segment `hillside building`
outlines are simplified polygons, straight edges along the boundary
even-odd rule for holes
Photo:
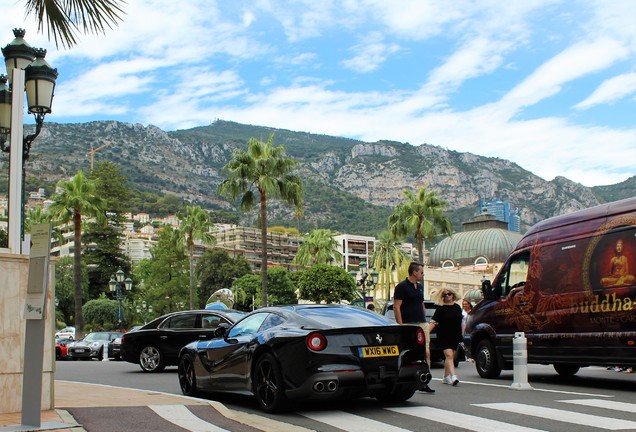
[[[250,263],[251,268],[255,271],[259,271],[261,267],[262,254],[261,243],[262,238],[260,228],[243,227],[234,225],[217,226],[218,230],[213,233],[216,239],[216,243],[214,247],[226,250],[231,257],[242,256]],[[267,232],[268,256],[268,266],[283,266],[289,270],[294,270],[298,267],[291,262],[295,256],[302,241],[302,237],[287,233]]]
[[[349,234],[335,235],[334,238],[338,243],[338,250],[342,255],[342,260],[341,267],[348,271],[352,268],[356,271],[360,263],[364,261],[368,263],[375,247],[375,237],[363,236]]]

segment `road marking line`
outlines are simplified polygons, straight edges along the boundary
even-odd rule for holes
[[[636,429],[636,422],[612,418],[591,415],[583,413],[543,407],[516,403],[492,403],[488,404],[473,404],[476,406],[525,415],[550,419],[558,421],[610,430]]]
[[[297,413],[311,419],[337,428],[345,431],[354,432],[367,432],[377,430],[384,432],[410,432],[410,430],[404,429],[385,423],[360,416],[344,412],[334,412],[336,411],[320,412],[300,412]]]
[[[561,400],[557,402],[567,403],[586,406],[602,408],[611,410],[622,411],[632,413],[636,412],[636,404],[632,403],[628,403],[622,402],[612,401],[597,399],[579,399],[575,400]]]
[[[512,424],[470,415],[429,407],[419,406],[421,407],[384,408],[388,410],[428,420],[463,428],[471,431],[480,432],[505,431],[508,432],[546,432],[541,430]]]
[[[560,390],[544,389],[533,387],[533,391],[553,393],[566,394],[579,396],[598,397],[611,398],[616,396],[610,395],[588,393],[576,392]],[[480,382],[475,382],[461,380],[462,385],[468,384],[486,386],[504,388],[509,389],[511,384],[500,384]],[[441,381],[441,379],[435,378],[432,380]]]
[[[220,428],[197,417],[183,405],[150,405],[149,408],[166,420],[180,427],[193,432],[228,432],[226,429]]]
[[[300,426],[287,423],[266,417],[261,416],[227,408],[222,403],[215,401],[209,401],[210,405],[222,415],[229,419],[248,426],[267,432],[315,432],[311,430]]]

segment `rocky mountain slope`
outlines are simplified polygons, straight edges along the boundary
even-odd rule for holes
[[[461,230],[461,223],[474,214],[479,198],[507,200],[522,211],[522,230],[545,218],[633,195],[636,188],[636,176],[618,185],[588,188],[562,177],[546,181],[510,161],[467,153],[461,153],[426,144],[416,145],[387,141],[369,143],[343,138],[240,124],[219,120],[208,126],[170,132],[166,132],[156,127],[108,121],[74,124],[45,123],[45,128],[33,145],[26,175],[51,185],[60,178],[71,176],[78,170],[90,171],[90,151],[108,143],[93,154],[95,163],[109,161],[118,164],[133,186],[144,190],[174,194],[208,208],[231,210],[233,205],[215,195],[217,186],[223,179],[222,168],[231,157],[234,147],[244,147],[250,136],[265,140],[274,133],[274,144],[284,144],[288,154],[299,161],[301,174],[305,182],[305,214],[300,221],[295,220],[292,211],[281,206],[272,207],[272,222],[299,227],[303,231],[317,226],[362,234],[375,234],[382,229],[392,208],[401,201],[405,189],[415,190],[424,186],[437,192],[448,204],[449,214],[457,230]],[[5,155],[0,161],[0,175],[6,178],[8,159]],[[240,215],[244,223],[254,222],[254,215]]]

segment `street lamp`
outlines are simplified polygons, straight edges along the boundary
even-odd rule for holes
[[[147,305],[147,301],[143,300],[141,306],[137,305],[136,308],[136,313],[141,314],[144,322],[144,326],[147,322],[147,316],[148,314],[152,314],[153,310],[153,306],[151,305]]]
[[[368,291],[372,291],[377,283],[378,279],[378,273],[374,271],[367,272],[367,263],[363,261],[359,265],[359,278],[356,284],[360,289],[364,302],[366,306],[366,295]]]
[[[50,113],[55,85],[58,74],[45,60],[46,50],[33,48],[24,39],[25,29],[13,29],[15,39],[1,50],[5,61],[7,75],[0,75],[0,150],[10,154],[9,201],[9,248],[14,252],[21,253],[21,242],[15,239],[22,239],[24,211],[24,185],[25,177],[24,162],[28,160],[31,144],[41,132],[45,115]],[[26,90],[28,113],[34,114],[36,126],[34,133],[23,137],[24,96],[23,89]],[[5,145],[10,135],[10,145]]]
[[[122,306],[122,302],[125,297],[124,289],[129,292],[132,288],[133,281],[129,278],[125,278],[125,274],[120,268],[115,274],[111,276],[109,283],[109,288],[111,292],[115,293],[115,297],[118,301],[118,318],[119,330],[122,330],[123,313]]]

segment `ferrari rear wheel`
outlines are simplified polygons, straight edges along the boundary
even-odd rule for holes
[[[415,391],[411,386],[407,386],[403,387],[397,387],[389,393],[378,395],[376,397],[380,402],[389,403],[394,403],[401,402],[405,401],[409,399],[414,395]]]
[[[139,358],[139,362],[140,366],[144,372],[158,372],[162,371],[165,367],[163,356],[160,350],[154,346],[150,345],[143,348],[140,353]]]
[[[255,368],[253,378],[253,390],[257,401],[262,410],[269,413],[280,411],[286,402],[282,374],[277,361],[271,354],[267,353],[258,358]]]
[[[183,394],[189,396],[198,396],[199,392],[197,388],[196,379],[196,373],[194,368],[194,364],[193,360],[191,356],[185,353],[180,360],[178,366],[178,375],[180,387]]]

